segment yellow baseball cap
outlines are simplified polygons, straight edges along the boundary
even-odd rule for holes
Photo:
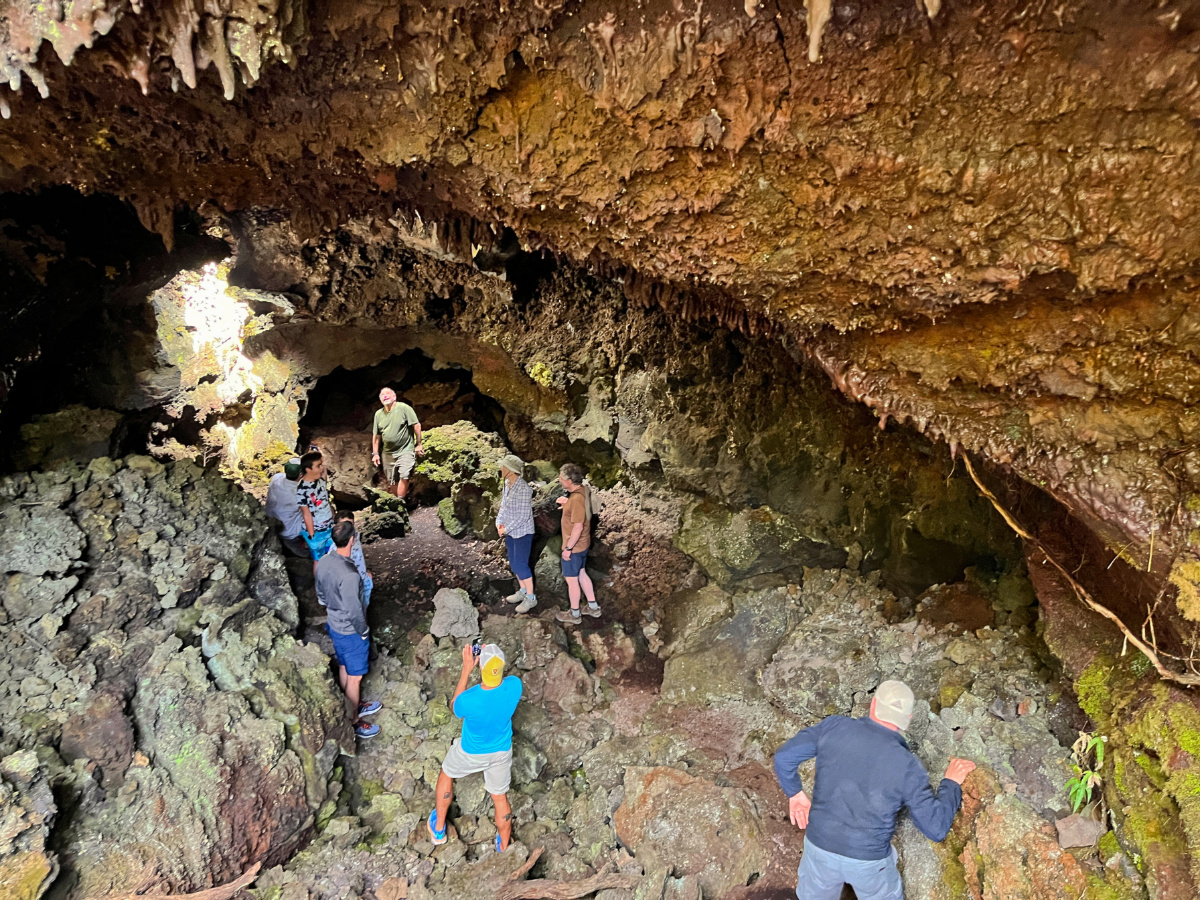
[[[503,672],[506,661],[503,651],[495,644],[490,643],[483,646],[480,652],[480,664],[482,683],[488,687],[496,687],[503,681]]]

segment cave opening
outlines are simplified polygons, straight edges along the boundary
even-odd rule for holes
[[[506,439],[503,406],[476,387],[469,369],[456,365],[438,365],[434,358],[416,347],[374,365],[361,368],[340,367],[320,378],[308,392],[303,414],[299,421],[301,446],[305,446],[320,435],[338,430],[357,431],[366,435],[369,443],[372,418],[379,406],[378,393],[385,385],[396,391],[399,400],[413,407],[425,429],[468,420],[484,431],[493,432]]]
[[[600,805],[628,767],[675,766],[760,792],[757,771],[784,730],[824,712],[859,715],[884,674],[905,676],[926,703],[915,743],[934,761],[969,740],[1013,778],[1013,795],[1046,819],[1068,815],[1060,792],[1046,787],[1069,760],[1073,733],[1092,727],[1063,685],[1036,624],[1042,611],[1027,570],[1028,551],[979,493],[946,447],[904,424],[884,422],[831,389],[826,376],[775,339],[631,299],[618,282],[543,253],[523,251],[511,232],[470,259],[431,253],[359,230],[283,261],[258,251],[261,272],[276,264],[274,291],[236,273],[239,260],[207,242],[203,255],[92,301],[98,325],[75,321],[4,407],[18,425],[40,423],[81,385],[93,384],[77,398],[118,422],[93,441],[62,427],[10,490],[22,504],[11,520],[51,503],[87,541],[36,586],[17,577],[0,598],[12,620],[68,657],[82,648],[89,664],[110,665],[94,633],[127,627],[142,642],[186,635],[180,653],[200,653],[222,692],[248,691],[264,633],[285,636],[311,661],[330,649],[308,557],[277,558],[254,498],[289,456],[314,444],[327,454],[334,502],[356,513],[375,586],[368,618],[380,657],[368,686],[405,713],[382,720],[392,737],[340,764],[336,795],[314,808],[332,817],[299,838],[330,854],[336,830],[377,828],[416,871],[430,856],[396,803],[423,802],[431,786],[406,741],[449,738],[449,692],[461,638],[432,632],[436,595],[460,590],[480,632],[507,647],[535,699],[519,718],[524,792],[514,807],[525,841],[560,833],[563,852],[532,869],[535,877],[582,871],[574,823],[555,833],[577,798]],[[150,745],[130,723],[148,721],[151,694],[133,681],[151,651],[132,657],[116,700],[84,690],[65,724],[27,718],[4,734],[14,747],[49,742],[69,761],[99,758],[87,716],[120,734],[93,776],[107,791]],[[598,620],[561,628],[553,614],[565,610],[555,472],[562,462],[581,463],[600,502],[589,569],[603,610]],[[1148,583],[1059,507],[997,467],[986,474],[1009,489],[1004,502],[1082,548],[1070,565],[1116,592],[1137,585],[1120,611],[1128,618],[1157,601]],[[527,462],[537,531],[530,558],[541,606],[521,616],[504,600],[517,588],[493,523],[500,491],[495,462],[512,450]],[[370,462],[370,424],[385,384],[418,412],[430,451],[413,476],[411,504],[395,505]],[[85,786],[64,795],[62,827],[88,835],[107,796]],[[490,835],[479,797],[456,800],[451,815],[474,849]],[[221,297],[227,331],[207,334],[191,310],[199,286]],[[155,494],[206,523],[204,547],[177,530]],[[304,285],[329,270],[346,280],[335,315],[322,312],[325,285]],[[19,654],[17,694],[47,672]],[[59,365],[68,376],[37,400],[36,381]],[[649,743],[646,722],[670,736],[671,752]],[[744,886],[781,883],[760,863]],[[75,838],[56,833],[55,851],[71,858]],[[1167,638],[1163,650],[1182,655],[1188,648]],[[260,217],[277,230],[289,221],[278,215]],[[1051,760],[1048,776],[1026,757]]]

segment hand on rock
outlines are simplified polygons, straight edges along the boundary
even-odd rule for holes
[[[950,762],[944,776],[945,779],[948,779],[962,785],[965,779],[976,767],[975,763],[966,759],[956,758],[951,758]]]
[[[791,822],[798,828],[802,830],[806,829],[808,822],[811,805],[811,801],[803,791],[800,792],[789,799],[789,812]]]
[[[468,670],[474,667],[476,660],[471,643],[463,646],[462,654],[464,671]]]

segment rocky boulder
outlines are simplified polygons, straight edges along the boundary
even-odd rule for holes
[[[508,451],[498,435],[482,432],[473,423],[462,421],[453,424],[430,429],[424,433],[425,456],[419,460],[414,471],[414,489],[420,492],[448,495],[451,503],[447,512],[481,538],[494,540],[497,536],[493,520],[499,504],[501,485],[498,462]]]
[[[58,873],[58,862],[55,854],[47,848],[50,827],[57,810],[45,768],[39,763],[35,752],[26,750],[11,755],[0,761],[0,884],[6,897],[12,900],[36,900],[43,895]]]
[[[479,615],[465,590],[452,588],[443,588],[438,590],[433,599],[435,611],[430,627],[431,634],[438,638],[449,636],[461,639],[473,638],[479,635]]]
[[[718,620],[695,634],[666,662],[662,685],[662,697],[670,702],[704,705],[725,700],[762,697],[761,688],[746,675],[766,665],[790,627],[806,612],[786,588],[739,593],[732,598],[732,616]]]
[[[320,448],[327,468],[327,478],[331,494],[336,503],[349,501],[355,504],[368,503],[372,500],[372,489],[384,487],[384,478],[381,471],[372,463],[370,434],[361,430],[338,428],[313,428],[309,440]]]
[[[293,638],[299,612],[260,503],[217,475],[182,462],[165,465],[143,456],[119,460],[96,458],[85,468],[67,463],[48,472],[0,479],[0,513],[12,551],[0,558],[0,636],[6,648],[0,666],[0,747],[9,754],[19,746],[70,766],[55,771],[56,787],[69,816],[53,837],[60,864],[81,896],[133,890],[146,882],[185,892],[235,879],[254,861],[283,860],[304,840],[329,792],[329,779],[339,748],[354,748],[341,698],[330,676],[327,656]],[[42,806],[39,812],[47,825],[54,808]]]
[[[819,533],[810,538],[805,531],[805,520],[780,513],[767,506],[735,509],[706,500],[695,503],[684,512],[682,527],[676,540],[677,547],[700,564],[711,579],[726,588],[736,579],[772,572],[799,572],[803,566],[839,567],[847,561],[846,551],[830,546]]]
[[[765,871],[767,852],[756,811],[743,792],[734,788],[723,788],[675,768],[661,766],[652,768],[632,767],[625,771],[624,799],[612,818],[618,835],[648,869],[672,869],[676,876],[694,876],[706,897],[721,897]]]

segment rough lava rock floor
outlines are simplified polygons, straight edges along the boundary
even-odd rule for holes
[[[1017,896],[1074,898],[1102,888],[1133,897],[1142,889],[1136,869],[1119,851],[1104,863],[1094,850],[1060,849],[1052,823],[1069,812],[1064,789],[1079,714],[1052,673],[1045,650],[1011,596],[985,583],[936,587],[905,613],[875,577],[841,569],[807,569],[802,582],[765,587],[759,582],[679,592],[635,624],[604,617],[567,631],[553,621],[551,603],[529,616],[513,616],[504,603],[479,604],[484,638],[501,644],[526,691],[514,722],[514,845],[495,855],[491,806],[479,775],[458,781],[451,816],[454,839],[435,849],[424,828],[442,756],[460,729],[448,706],[459,669],[459,645],[414,631],[375,661],[364,694],[382,700],[381,734],[341,761],[341,795],[321,812],[314,841],[289,862],[264,872],[253,893],[265,900],[491,897],[536,851],[541,854],[527,877],[575,882],[606,871],[642,875],[637,888],[601,891],[602,900],[720,897],[761,900],[791,896],[803,838],[787,821],[786,804],[771,771],[772,752],[794,731],[830,713],[863,715],[873,687],[890,676],[907,679],[920,698],[909,737],[936,781],[951,755],[969,756],[981,765],[967,782],[965,807],[948,842],[934,847],[906,823],[897,837],[908,896],[926,898]],[[488,544],[466,540],[452,542],[456,557],[433,568],[447,585],[465,563],[486,561]],[[372,549],[372,564],[393,577],[419,559],[396,545]],[[960,603],[967,590],[993,604],[996,624],[965,631],[980,620],[979,603]],[[408,613],[429,608],[430,591]],[[662,623],[670,640],[654,641]],[[961,605],[970,621],[952,614]]]

